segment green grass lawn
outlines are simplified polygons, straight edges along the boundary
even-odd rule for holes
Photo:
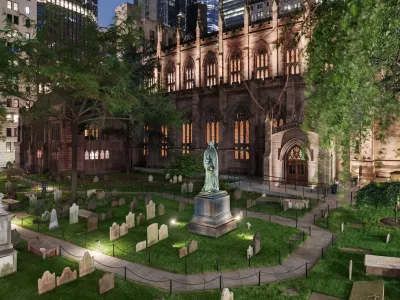
[[[185,260],[187,261],[187,273],[197,273],[216,270],[216,260],[218,259],[219,270],[230,270],[249,267],[246,258],[246,250],[252,243],[252,237],[257,232],[261,234],[262,251],[250,261],[253,266],[277,265],[280,250],[282,259],[288,256],[289,252],[288,240],[298,233],[297,229],[257,219],[246,218],[240,221],[237,229],[217,239],[192,234],[188,232],[188,223],[193,215],[193,205],[187,203],[184,211],[178,213],[178,202],[154,196],[153,200],[156,204],[163,203],[165,207],[165,215],[146,222],[147,224],[130,229],[127,235],[114,241],[114,254],[118,257],[144,264],[149,264],[149,255],[151,266],[179,273],[185,273]],[[87,234],[86,247],[109,255],[113,254],[113,243],[109,241],[109,228],[114,221],[120,224],[125,222],[125,217],[129,211],[129,199],[125,205],[114,209],[114,219],[99,222],[99,230]],[[56,237],[65,239],[80,246],[85,247],[85,237],[86,223],[69,225],[68,218],[59,218],[60,229],[49,231],[47,223],[40,226],[40,232]],[[138,253],[135,252],[136,243],[145,240],[147,235],[147,226],[152,223],[169,224],[169,238],[149,247],[145,250]],[[199,250],[183,259],[179,259],[178,255],[180,247],[187,245],[193,237],[198,240]],[[37,225],[32,224],[34,217],[20,219],[13,219],[14,223],[37,231]],[[142,199],[136,217],[140,211],[145,215],[144,208],[144,203]],[[97,213],[107,212],[109,207],[98,208]],[[170,219],[176,219],[176,225],[170,225]],[[252,224],[251,230],[247,230],[247,221]],[[291,248],[295,249],[299,244],[298,243]]]
[[[13,178],[9,180],[15,185],[20,184],[20,185],[24,185],[24,187],[17,188],[17,191],[20,192],[27,192],[31,190],[31,185],[25,181]],[[4,174],[6,173],[0,173],[0,192],[6,194],[5,185],[8,180],[6,175]]]

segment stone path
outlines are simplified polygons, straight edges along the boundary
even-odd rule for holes
[[[226,287],[251,286],[278,281],[292,279],[305,276],[307,267],[308,271],[317,263],[320,257],[322,248],[326,249],[331,245],[333,237],[330,232],[314,225],[314,214],[320,215],[321,209],[327,209],[328,205],[332,209],[336,207],[336,195],[327,195],[326,201],[298,220],[297,225],[299,229],[307,232],[311,231],[311,236],[303,245],[298,248],[280,265],[223,272],[213,272],[187,275],[177,274],[116,258],[94,251],[86,249],[65,241],[47,236],[13,224],[13,228],[18,230],[26,241],[37,237],[62,247],[62,256],[78,261],[84,254],[88,250],[96,259],[96,268],[104,271],[111,272],[134,281],[168,291],[189,291],[219,289]],[[247,216],[294,227],[296,226],[296,220],[262,213],[247,211]],[[163,193],[163,197],[174,197],[171,195]],[[240,210],[233,210],[234,214]]]

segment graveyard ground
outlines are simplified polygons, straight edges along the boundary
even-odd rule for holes
[[[250,261],[252,267],[278,264],[280,251],[282,260],[289,256],[290,246],[293,251],[302,243],[300,236],[300,241],[289,246],[288,241],[301,231],[294,228],[257,219],[245,218],[238,222],[238,229],[227,234],[217,239],[195,235],[188,232],[187,226],[193,215],[193,204],[186,204],[184,211],[178,212],[178,202],[155,196],[151,197],[156,204],[163,203],[165,207],[165,215],[148,221],[143,225],[130,229],[128,234],[112,242],[109,241],[109,227],[115,222],[119,224],[125,222],[125,217],[129,211],[129,204],[133,196],[123,195],[127,199],[125,205],[113,209],[115,218],[99,222],[99,229],[86,235],[86,248],[102,252],[109,255],[113,255],[113,248],[116,257],[148,265],[150,255],[150,266],[178,273],[185,273],[185,260],[188,273],[198,273],[216,270],[216,264],[218,259],[219,270],[247,269],[246,250],[251,243],[254,233],[260,233],[262,251]],[[77,224],[69,225],[68,217],[59,218],[59,230],[48,230],[48,222],[39,226],[40,233],[66,240],[85,248],[85,233],[87,226],[85,220]],[[167,224],[169,228],[169,238],[149,247],[141,252],[135,253],[135,244],[146,239],[147,226],[153,223]],[[198,239],[199,249],[183,259],[179,259],[178,254],[180,248],[188,244],[192,238]],[[14,218],[12,223],[37,231],[38,226],[33,223],[34,217],[24,217],[23,219]],[[140,200],[139,208],[135,215],[141,212],[145,216],[144,200]],[[105,213],[110,210],[110,205],[96,209],[97,213]],[[251,229],[247,230],[247,222],[251,223]],[[176,221],[175,225],[170,224],[172,219]]]

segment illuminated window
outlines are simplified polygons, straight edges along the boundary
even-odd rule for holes
[[[84,134],[85,134],[85,139],[94,140],[98,140],[99,138],[99,130],[97,126],[93,125],[89,125],[87,126],[86,126]]]
[[[149,128],[146,124],[144,127],[143,136],[143,155],[148,155],[148,150],[149,134]]]
[[[210,87],[217,84],[216,65],[216,57],[214,53],[210,52],[208,52],[205,58],[204,63],[205,84],[208,87]]]
[[[185,63],[184,76],[185,88],[188,89],[193,89],[194,87],[195,80],[194,77],[194,64],[193,59],[189,57],[187,60],[186,65]]]
[[[256,79],[264,79],[268,77],[268,58],[267,47],[266,43],[262,41],[257,44],[254,55],[254,59],[255,73]]]
[[[175,91],[176,87],[175,86],[175,68],[172,62],[171,62],[167,65],[166,70],[166,82],[167,90],[168,92],[172,92]]]
[[[104,152],[102,149],[100,152],[100,158],[102,161],[105,157]]]
[[[162,157],[166,157],[167,156],[168,144],[168,126],[166,125],[162,125],[161,128],[161,155]]]
[[[109,159],[110,158],[110,154],[109,150],[106,150],[105,153],[105,159]]]
[[[192,142],[192,125],[191,114],[188,113],[186,119],[187,120],[186,122],[182,124],[182,153],[190,153],[191,146]]]
[[[38,159],[42,158],[42,151],[41,150],[37,150],[37,158],[40,158]]]
[[[85,151],[85,160],[89,160],[89,152],[87,151]]]
[[[208,113],[206,127],[206,139],[207,145],[210,141],[214,141],[214,142],[216,146],[219,142],[219,123],[217,120],[215,111],[211,108]]]
[[[11,142],[6,142],[6,152],[11,152]]]
[[[13,6],[14,11],[18,11],[19,7],[19,4],[15,2],[14,1]]]
[[[12,1],[7,1],[7,7],[8,9],[12,9]]]
[[[100,151],[96,150],[94,155],[94,159],[97,160],[99,159],[99,152]]]
[[[26,6],[28,7],[25,7],[25,13],[28,15],[30,15],[30,7]]]
[[[239,50],[237,49],[231,53],[231,55],[229,61],[229,65],[230,81],[231,85],[233,83],[239,82],[241,81],[240,77],[241,67],[241,54]]]
[[[90,154],[90,160],[94,160],[94,151],[91,151]]]
[[[245,109],[241,106],[239,106],[236,112],[236,116],[234,126],[234,159],[247,160],[249,159],[249,144],[250,130],[250,126],[247,113]]]
[[[294,49],[286,50],[286,62],[285,60],[286,66],[286,74],[292,75],[294,74],[298,74],[300,73],[299,64],[299,54],[297,49],[295,47]]]

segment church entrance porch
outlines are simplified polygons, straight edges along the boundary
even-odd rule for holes
[[[286,158],[286,175],[287,183],[292,184],[303,185],[307,185],[308,181],[308,164],[306,156],[303,150],[298,145],[294,145],[287,153]]]

